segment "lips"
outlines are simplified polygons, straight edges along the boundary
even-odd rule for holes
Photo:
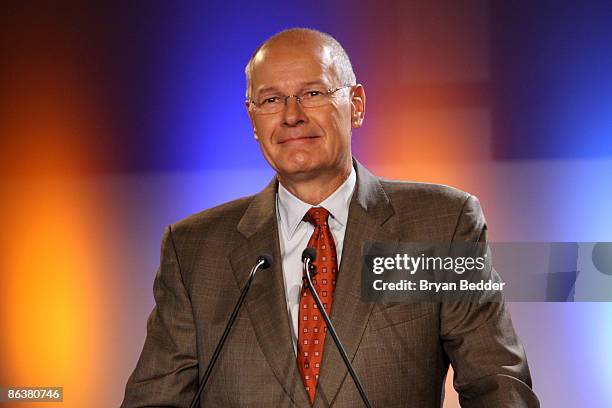
[[[319,138],[319,136],[313,136],[307,135],[309,136],[303,135],[295,135],[297,136],[292,136],[281,138],[278,143],[281,144],[289,143],[294,142],[306,142],[310,140]]]

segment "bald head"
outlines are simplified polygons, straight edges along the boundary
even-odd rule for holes
[[[245,69],[247,86],[246,91],[246,97],[250,98],[252,94],[251,81],[253,68],[263,59],[264,54],[280,48],[289,47],[297,50],[301,48],[308,49],[319,48],[325,53],[329,55],[333,65],[342,85],[352,85],[356,84],[356,78],[349,57],[344,49],[337,40],[328,34],[313,29],[301,28],[292,28],[278,33],[269,38],[261,45],[257,48],[251,57]]]

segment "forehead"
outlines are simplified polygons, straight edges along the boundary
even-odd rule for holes
[[[255,95],[263,89],[294,90],[304,84],[319,82],[323,85],[331,87],[338,81],[337,70],[329,47],[324,45],[307,43],[301,44],[286,43],[263,47],[254,58],[251,70],[251,87]]]

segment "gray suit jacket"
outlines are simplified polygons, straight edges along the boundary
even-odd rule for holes
[[[531,389],[531,381],[524,350],[515,333],[505,303],[407,304],[383,305],[361,301],[361,251],[364,240],[384,242],[416,242],[485,241],[486,225],[477,198],[447,186],[379,180],[356,161],[357,183],[350,206],[342,259],[339,271],[331,318],[374,406],[380,408],[403,407],[432,408],[441,406],[446,373],[450,362],[455,370],[454,384],[464,407],[539,407],[538,401]],[[123,408],[148,407],[187,407],[251,268],[260,253],[270,253],[274,258],[273,267],[258,273],[201,399],[201,407],[310,407],[309,401],[298,371],[292,345],[283,282],[275,207],[277,181],[273,180],[262,192],[196,214],[168,227],[163,237],[161,262],[154,284],[156,305],[148,321],[146,342],[136,368],[127,383]],[[314,407],[354,408],[362,405],[359,395],[332,341],[326,341],[320,377]]]

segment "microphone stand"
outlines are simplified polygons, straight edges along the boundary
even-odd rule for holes
[[[257,271],[259,268],[266,269],[272,264],[272,257],[266,253],[258,257],[257,262],[253,267],[250,272],[248,280],[242,289],[238,300],[234,308],[222,335],[213,353],[213,354],[204,374],[203,379],[196,394],[192,400],[189,408],[195,408],[198,403],[202,392],[218,359],[218,358],[242,305]]]
[[[358,390],[365,407],[372,408],[372,405],[366,394],[362,384],[349,359],[345,349],[337,335],[337,334],[325,309],[322,304],[318,295],[312,283],[310,272],[311,267],[315,267],[309,263],[316,258],[316,250],[313,248],[306,248],[302,257],[303,259],[303,280],[307,287],[310,291],[327,327],[327,331],[331,336]]]

